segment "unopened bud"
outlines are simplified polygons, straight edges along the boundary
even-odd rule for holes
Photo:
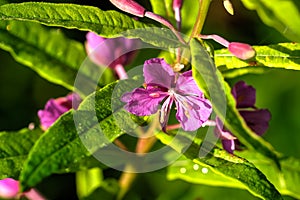
[[[11,199],[13,198],[17,198],[19,191],[19,182],[11,178],[8,178],[0,180],[0,197],[3,198]]]
[[[182,0],[173,0],[173,5],[172,3],[173,10],[177,9],[181,9],[182,5]]]
[[[139,4],[132,0],[110,0],[111,3],[121,10],[130,14],[140,17],[144,17],[146,10],[146,9]]]
[[[251,58],[255,56],[255,50],[248,44],[236,42],[231,42],[230,44],[229,42],[228,50],[234,55],[239,58],[243,60],[246,60]]]

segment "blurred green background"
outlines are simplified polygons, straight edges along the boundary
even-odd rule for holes
[[[263,137],[273,145],[278,151],[290,156],[300,158],[300,119],[300,91],[298,87],[300,86],[300,72],[296,71],[278,70],[276,69],[262,75],[246,75],[228,80],[229,83],[233,84],[241,79],[254,86],[257,92],[257,102],[256,104],[258,108],[268,108],[272,114],[272,118],[269,129]],[[42,79],[32,70],[15,62],[7,52],[0,50],[0,103],[0,131],[11,130],[17,130],[28,126],[29,123],[33,122],[38,125],[37,111],[42,108],[48,99],[63,96],[69,92],[66,89],[48,82]],[[231,41],[235,41],[244,42],[257,45],[263,45],[281,42],[288,42],[288,40],[275,30],[263,24],[255,12],[245,9],[239,0],[232,0],[235,10],[235,15],[231,16],[226,12],[222,5],[222,1],[213,1],[204,29],[203,34],[219,34]],[[239,199],[243,198],[248,199],[256,199],[245,191],[230,189],[215,188],[204,186],[198,186],[185,183],[182,181],[173,181],[167,190],[164,186],[168,184],[163,176],[163,169],[161,171],[145,174],[139,178],[135,187],[140,188],[141,195],[148,194],[142,199],[153,199],[163,194],[159,199],[193,199],[198,200],[207,199]],[[74,176],[71,174],[52,176],[42,182],[38,187],[44,194],[52,199],[76,199],[74,180]],[[83,42],[85,33],[77,31],[63,30],[69,35]],[[133,194],[129,193],[127,199],[139,199]],[[212,42],[216,49],[222,47]],[[49,187],[54,189],[50,192],[48,191]]]

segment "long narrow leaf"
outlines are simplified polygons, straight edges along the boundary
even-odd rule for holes
[[[244,188],[245,188],[254,195],[259,197],[263,199],[282,199],[280,193],[276,189],[261,172],[252,164],[246,160],[236,156],[231,155],[224,150],[220,150],[219,148],[215,147],[211,150],[207,152],[207,156],[203,157],[199,157],[199,152],[201,147],[201,143],[198,144],[192,141],[190,141],[191,146],[187,146],[187,140],[190,140],[189,133],[178,131],[175,137],[161,132],[155,135],[160,139],[161,142],[170,146],[178,152],[183,154],[187,159],[191,160],[200,167],[205,167],[205,173],[211,173],[211,171],[220,177],[219,181],[228,179],[233,181],[234,184],[238,182],[242,184]],[[200,170],[194,173],[202,173],[202,171]],[[183,173],[187,171],[186,168]]]

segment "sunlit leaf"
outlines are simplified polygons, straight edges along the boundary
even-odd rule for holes
[[[0,170],[0,179],[3,179],[9,177],[17,179],[20,173],[23,168],[24,163],[27,158],[28,154],[35,142],[40,136],[43,132],[39,129],[33,130],[26,129],[22,129],[22,130],[14,132],[0,132],[0,163],[1,161]]]
[[[153,45],[163,47],[174,47],[180,45],[179,41],[174,39],[174,34],[170,32],[161,32],[153,31],[150,27],[155,27],[151,24],[147,24],[115,11],[103,11],[98,8],[90,6],[84,6],[73,4],[59,4],[49,3],[27,2],[29,3],[11,4],[7,4],[0,6],[0,16],[2,20],[22,20],[38,22],[50,26],[58,26],[66,28],[83,30],[84,31],[92,31],[102,36],[110,38],[125,35],[131,38],[139,38],[144,41]],[[146,30],[148,34],[143,37],[142,33],[147,27],[151,29]],[[152,37],[149,39],[149,33],[152,33]],[[141,29],[141,31],[136,32],[137,29]],[[160,40],[156,39],[157,36]]]
[[[243,3],[248,9],[257,11],[258,14],[264,23],[275,28],[283,35],[292,41],[296,42],[300,42],[300,13],[299,11],[300,5],[298,0],[271,0],[273,1],[267,0],[242,0]]]
[[[264,46],[253,46],[256,52],[256,57],[248,61],[241,60],[232,55],[227,49],[215,50],[215,64],[225,77],[232,78],[241,75],[249,73],[263,73],[272,69],[279,69],[300,70],[300,43],[281,43],[272,45]]]
[[[116,138],[125,133],[118,125],[111,110],[111,99],[116,83],[112,83],[87,97],[80,105],[79,109],[75,111],[71,110],[60,117],[43,135],[36,143],[34,147],[31,151],[20,177],[21,185],[23,189],[33,186],[52,173],[56,173],[71,166],[85,158],[90,156],[91,154],[115,140]],[[135,123],[130,120],[125,120],[130,118],[129,114],[122,109],[117,111],[113,114],[123,117],[124,121],[123,124],[129,127],[135,127]],[[87,143],[82,144],[82,138],[93,147],[86,146]],[[122,86],[126,87],[124,83]]]
[[[227,184],[231,186],[235,185],[239,182],[250,192],[254,195],[259,197],[263,199],[282,199],[280,194],[273,185],[274,184],[270,183],[263,173],[258,170],[253,164],[244,159],[230,154],[225,151],[215,147],[211,150],[207,150],[207,155],[204,157],[199,157],[199,153],[201,148],[201,142],[197,143],[190,141],[191,146],[187,146],[187,141],[190,140],[190,134],[178,130],[175,137],[161,132],[155,135],[160,139],[160,141],[165,144],[168,145],[178,152],[182,153],[188,159],[192,160],[195,165],[196,163],[199,167],[195,173],[203,173],[203,166],[205,169],[204,173],[213,173],[219,176],[219,181],[228,180]],[[188,169],[184,168],[185,169],[179,169],[181,173],[186,173]],[[229,184],[229,180],[232,180],[233,182]],[[196,180],[191,182],[196,182]],[[193,177],[196,178],[197,176]]]
[[[279,160],[282,167],[281,171],[278,170],[276,166],[272,162],[272,161],[261,155],[255,152],[246,151],[242,151],[237,154],[244,157],[255,165],[258,169],[264,173],[267,177],[283,195],[289,195],[295,198],[300,199],[299,183],[300,185],[300,160],[296,158],[292,157],[285,156],[281,156]]]

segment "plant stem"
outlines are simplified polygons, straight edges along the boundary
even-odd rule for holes
[[[136,147],[136,153],[139,154],[143,154],[149,152],[155,143],[157,139],[153,134],[158,126],[159,125],[158,118],[154,117],[151,125],[146,133],[142,137],[138,139]],[[129,164],[128,163],[125,167],[124,171],[121,176],[119,180],[119,182],[120,190],[116,200],[121,200],[128,191],[133,183],[137,176],[137,173],[133,173],[135,170],[133,166]]]
[[[158,22],[166,26],[174,33],[181,43],[186,44],[186,43],[182,37],[169,21],[158,15],[149,11],[148,10],[145,14],[145,17],[149,18]]]
[[[127,79],[128,77],[128,76],[125,70],[123,65],[119,64],[118,63],[115,67],[114,65],[114,69],[116,73],[120,80]]]
[[[132,171],[134,170],[132,166],[130,165],[126,165],[125,169],[120,178],[119,181],[120,190],[117,197],[117,200],[121,200],[128,191],[130,188],[132,184],[137,176],[137,173],[127,172],[128,171]]]
[[[201,33],[203,27],[208,11],[209,5],[210,7],[211,0],[199,0],[199,8],[196,20],[192,33],[190,37],[190,39],[194,37],[195,37]]]

